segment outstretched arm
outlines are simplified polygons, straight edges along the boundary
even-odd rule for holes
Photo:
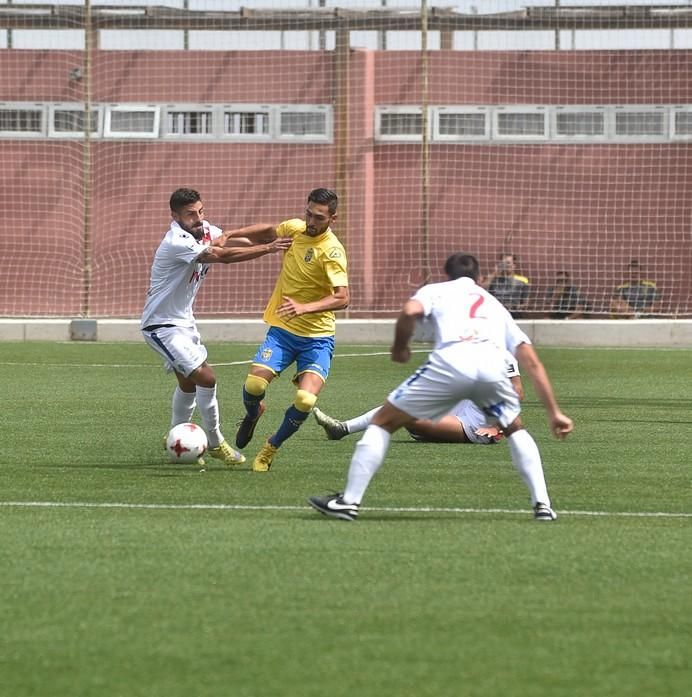
[[[530,376],[536,393],[547,412],[551,430],[557,438],[562,439],[573,430],[573,421],[560,411],[547,372],[531,344],[521,343],[516,350],[516,356],[520,364],[522,371]]]
[[[198,256],[197,260],[202,263],[236,263],[251,260],[269,254],[285,251],[290,248],[292,242],[292,238],[281,237],[264,244],[253,244],[249,246],[220,246],[210,245]]]
[[[224,231],[223,234],[212,242],[212,246],[247,246],[247,240],[251,244],[266,244],[271,242],[277,238],[276,227],[266,223],[259,223],[240,228]]]

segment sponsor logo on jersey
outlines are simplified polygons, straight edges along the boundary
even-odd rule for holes
[[[336,248],[332,249],[328,252],[328,257],[332,259],[337,259],[342,257],[341,253],[339,249]]]
[[[306,252],[304,256],[304,260],[307,264],[308,263],[312,260],[314,256],[314,252],[313,248],[309,248]]]

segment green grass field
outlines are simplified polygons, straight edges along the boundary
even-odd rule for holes
[[[423,444],[398,433],[354,524],[324,519],[306,505],[306,496],[342,488],[356,438],[328,442],[312,419],[281,450],[269,474],[253,474],[248,467],[263,438],[276,427],[293,394],[288,374],[270,387],[267,411],[247,452],[249,463],[237,471],[166,464],[161,449],[174,381],[144,344],[0,344],[3,417],[0,486],[1,572],[0,694],[4,697],[266,697],[398,697],[687,696],[692,686],[692,411],[689,351],[540,349],[564,411],[575,419],[576,431],[565,443],[551,440],[542,411],[529,388],[523,418],[540,446],[558,521],[550,525],[532,520],[526,490],[512,467],[505,443],[491,447]],[[382,347],[339,346],[328,384],[318,403],[326,411],[345,418],[379,403],[414,366],[392,365]],[[231,441],[241,412],[240,390],[255,346],[211,345],[226,435]]]

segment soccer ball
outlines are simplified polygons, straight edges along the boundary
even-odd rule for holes
[[[194,463],[204,454],[207,449],[208,445],[207,437],[205,431],[198,425],[191,423],[184,423],[174,426],[169,432],[166,439],[166,449],[171,462],[176,463]]]

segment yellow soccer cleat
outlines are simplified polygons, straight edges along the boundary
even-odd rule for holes
[[[269,471],[274,457],[278,451],[278,448],[272,445],[267,441],[262,447],[253,461],[252,469],[256,472],[265,472]]]
[[[232,466],[244,463],[246,459],[243,454],[235,450],[228,445],[227,441],[223,441],[218,447],[208,449],[208,454],[217,459],[222,460],[224,464]]]

